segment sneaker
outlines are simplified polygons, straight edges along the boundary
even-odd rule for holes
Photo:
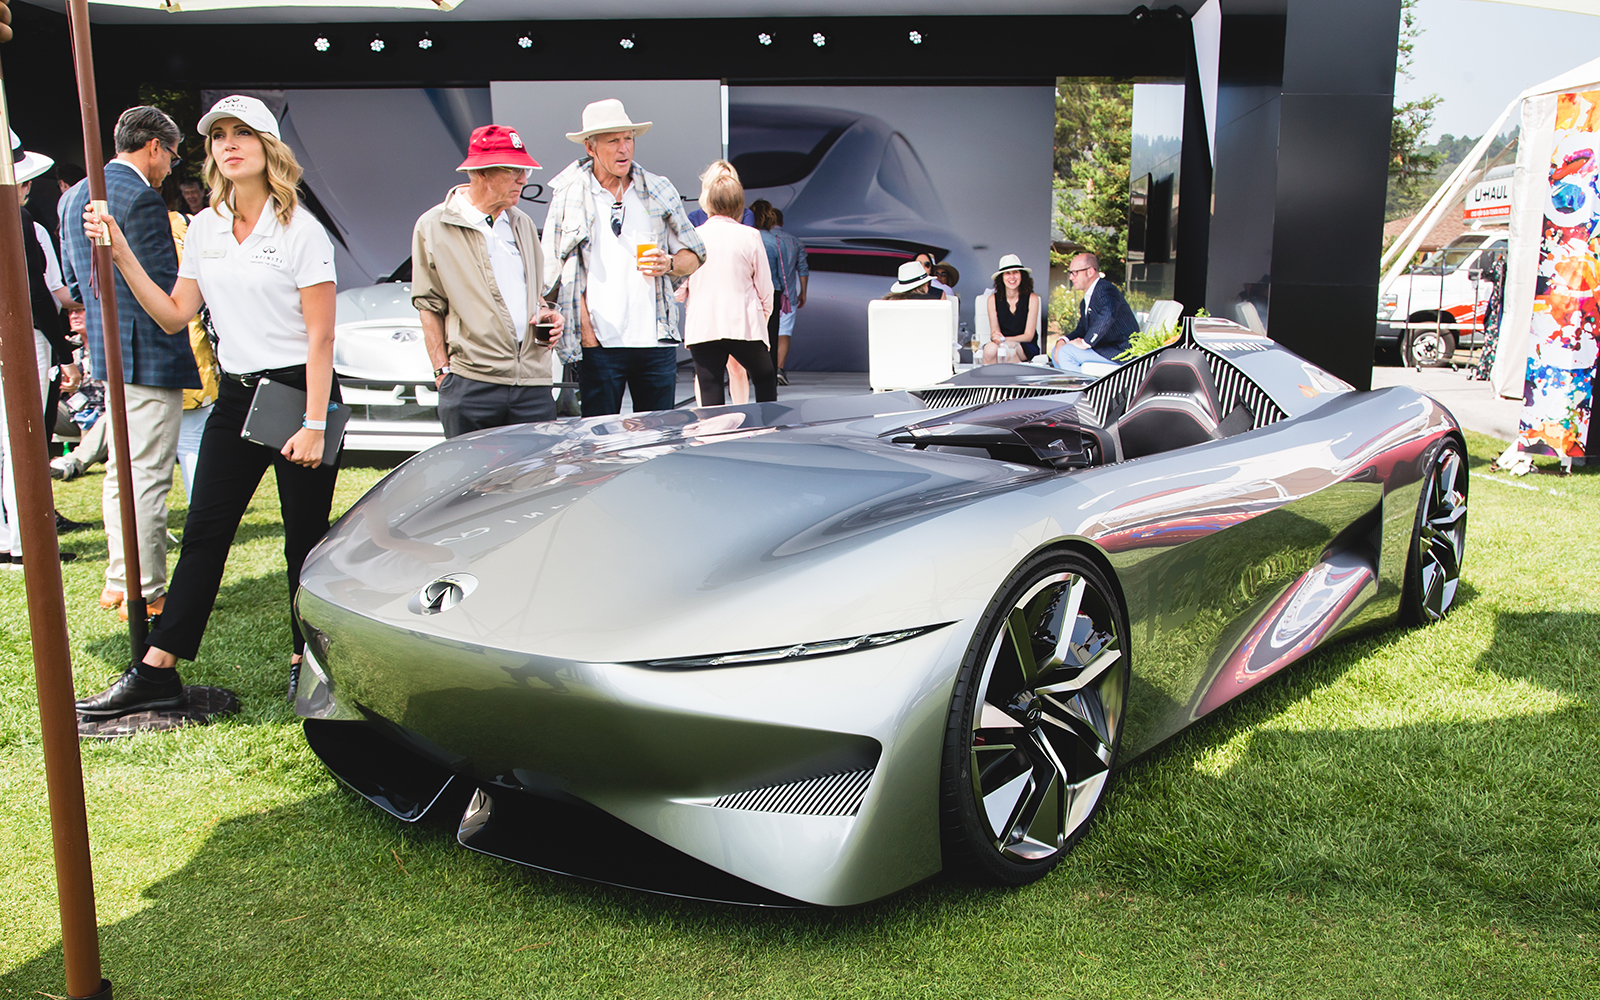
[[[134,664],[106,689],[76,702],[77,714],[89,718],[109,718],[137,711],[178,707],[184,700],[183,684],[176,669],[169,671],[171,678],[167,682],[153,681],[140,675]]]
[[[77,459],[71,456],[62,456],[51,460],[50,467],[52,478],[68,481],[84,474],[84,467]]]
[[[787,386],[790,384],[785,371],[783,368],[778,368],[776,379],[779,385]]]

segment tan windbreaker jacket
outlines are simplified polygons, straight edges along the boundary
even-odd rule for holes
[[[536,345],[527,333],[519,344],[511,332],[512,316],[494,281],[486,237],[455,210],[448,195],[445,201],[424,213],[415,224],[413,239],[412,305],[445,317],[447,353],[451,370],[468,378],[491,383],[518,385],[551,383],[551,348]],[[536,310],[543,287],[543,253],[536,226],[527,215],[515,207],[508,209],[514,237],[524,260],[529,307]],[[529,317],[516,317],[516,322],[525,328]]]

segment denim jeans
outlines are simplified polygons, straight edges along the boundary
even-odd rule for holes
[[[620,413],[624,388],[631,394],[634,412],[674,408],[677,373],[676,350],[674,346],[647,348],[609,348],[597,346],[584,348],[579,375],[582,417]]]
[[[1118,363],[1100,354],[1091,348],[1080,348],[1063,338],[1056,346],[1052,355],[1052,360],[1057,367],[1070,371],[1081,370],[1080,366],[1084,361],[1102,364],[1116,364]]]

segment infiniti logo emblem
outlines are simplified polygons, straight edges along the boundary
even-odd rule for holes
[[[478,582],[472,574],[458,573],[441,577],[427,584],[414,594],[408,604],[408,609],[414,613],[425,615],[431,615],[445,612],[456,606],[476,589]]]

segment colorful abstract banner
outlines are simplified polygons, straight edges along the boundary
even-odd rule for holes
[[[1526,453],[1582,458],[1591,417],[1594,372],[1600,335],[1600,306],[1595,299],[1600,288],[1600,90],[1561,94],[1558,99],[1534,303],[1518,447]]]

